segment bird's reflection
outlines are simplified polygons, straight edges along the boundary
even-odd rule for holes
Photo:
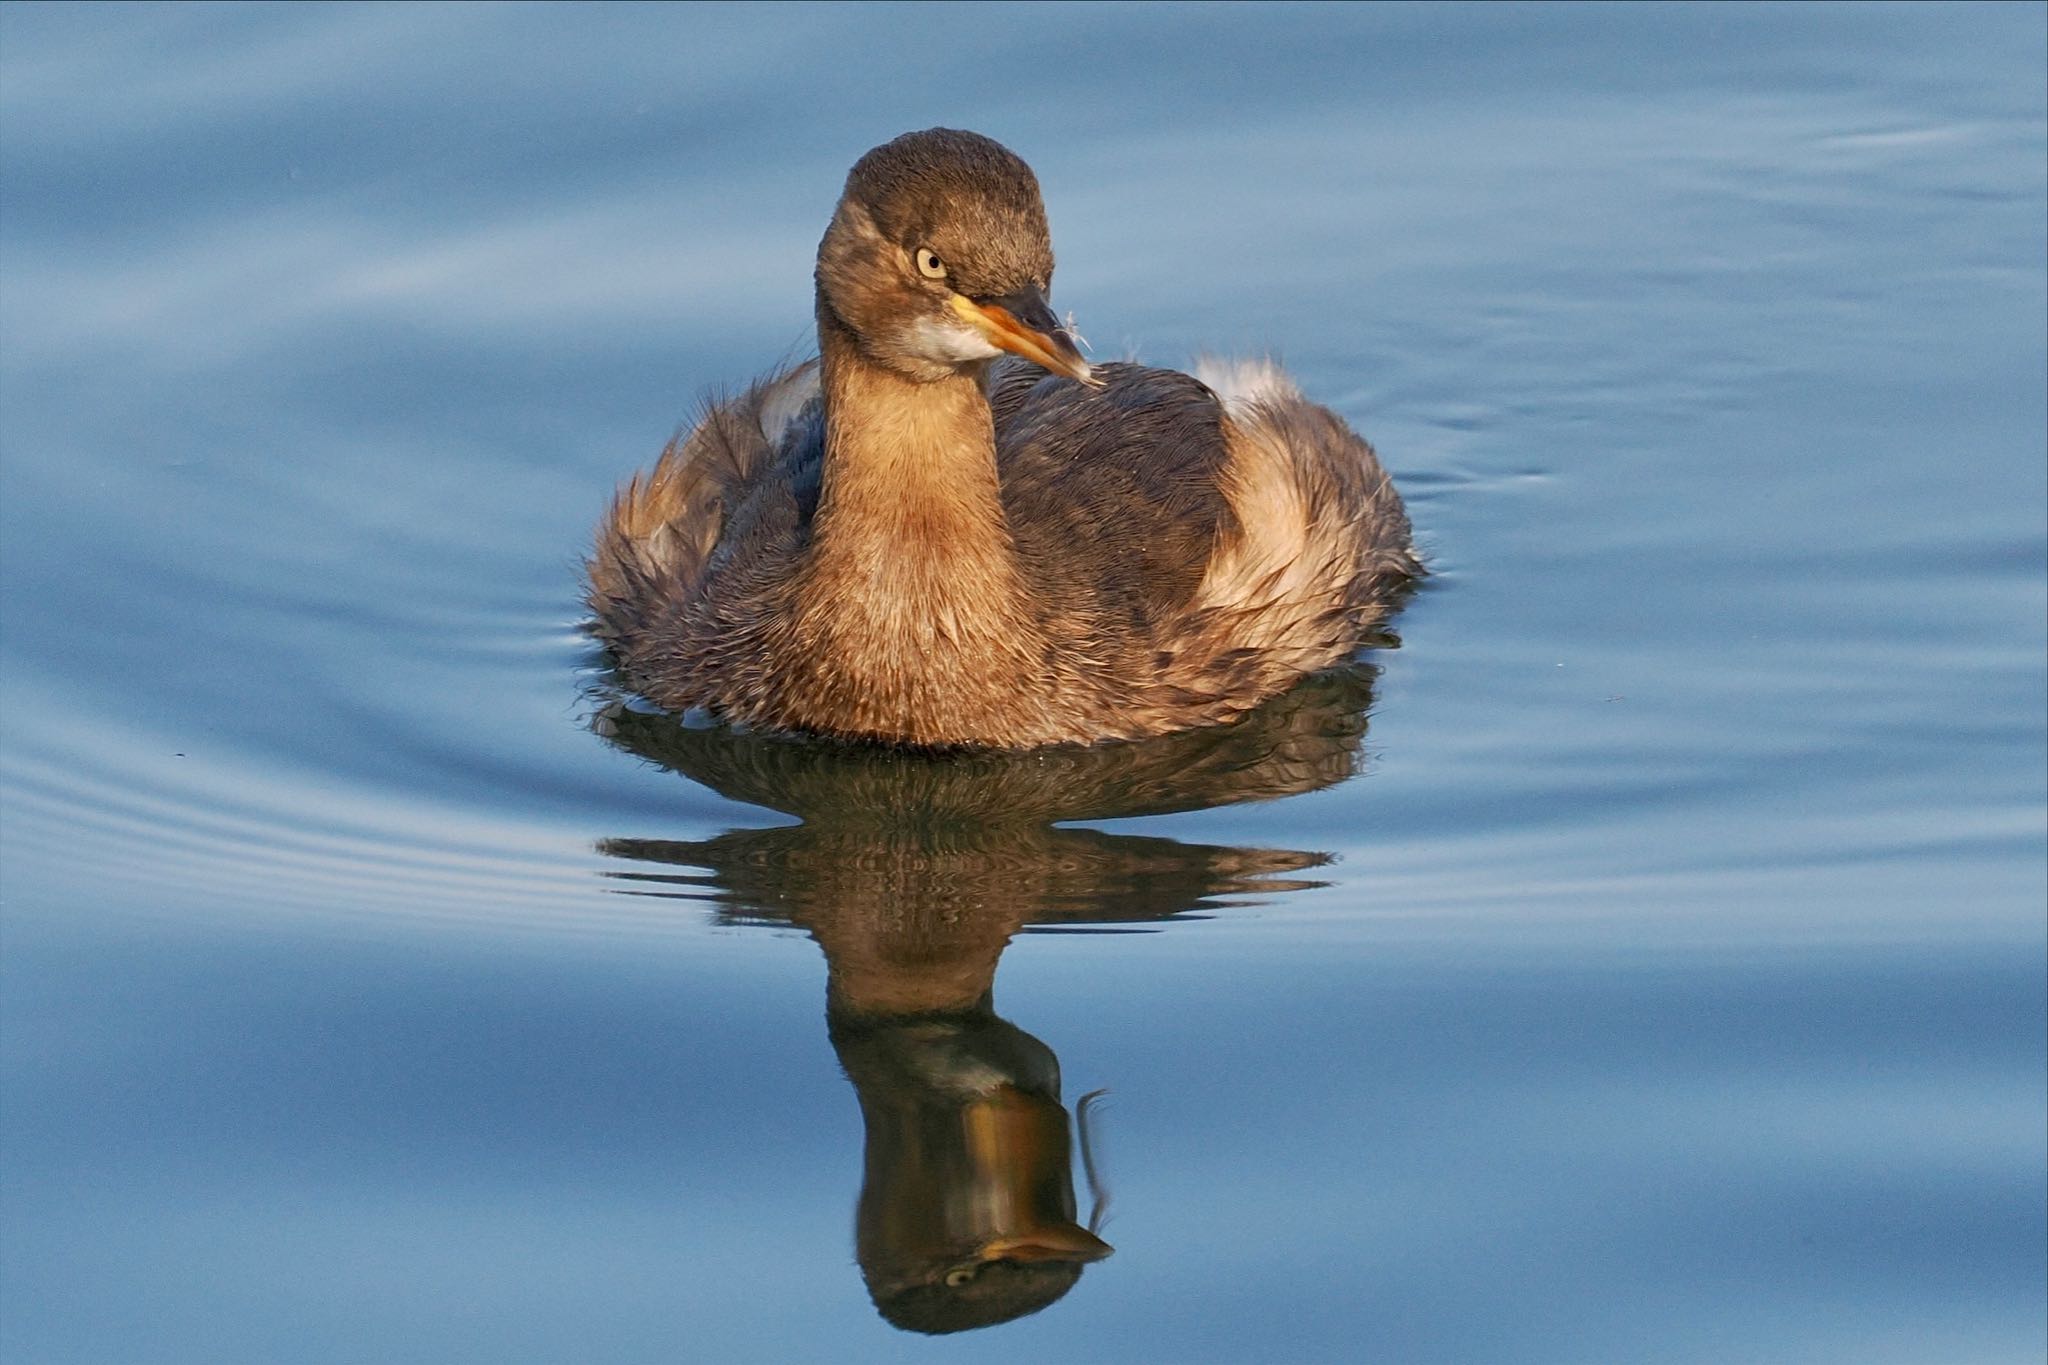
[[[895,1326],[934,1334],[992,1325],[1042,1309],[1112,1248],[1077,1218],[1069,1119],[1052,1050],[994,1012],[992,982],[1002,950],[1017,932],[1140,924],[1194,913],[1224,898],[1317,885],[1297,875],[1326,861],[1320,853],[1219,847],[1067,827],[1054,823],[1187,810],[1304,792],[1342,780],[1358,767],[1374,670],[1362,665],[1317,677],[1230,726],[1121,745],[1024,753],[913,754],[695,727],[612,703],[595,724],[610,741],[732,797],[799,817],[799,825],[735,830],[706,841],[606,840],[602,851],[643,866],[609,873],[635,892],[711,901],[725,922],[801,926],[822,946],[828,965],[827,1022],[832,1043],[861,1103],[867,1149],[856,1223],[857,1259],[878,1311]]]

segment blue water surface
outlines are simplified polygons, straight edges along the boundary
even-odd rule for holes
[[[2039,6],[10,6],[0,7],[0,1193],[0,1355],[11,1362],[790,1361],[2029,1362],[2048,1351],[2048,986],[2048,11]],[[812,255],[849,163],[880,140],[940,123],[997,136],[1037,169],[1061,260],[1054,298],[1105,356],[1271,355],[1375,443],[1405,493],[1435,573],[1360,669],[1233,732],[1126,755],[922,766],[675,726],[620,703],[580,628],[579,562],[607,496],[695,407],[808,346]],[[889,1321],[881,1209],[911,1220],[969,1188],[912,1159],[892,1119],[987,1131],[1089,1222],[1091,1184],[1034,1133],[1106,1086],[1088,1130],[1111,1255],[1024,1317],[935,1337]],[[961,1117],[942,1081],[987,1066],[1034,1095],[1028,1117]],[[894,1019],[923,1009],[949,1020],[939,1042]]]

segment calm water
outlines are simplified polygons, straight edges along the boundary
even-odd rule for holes
[[[1,1353],[11,1362],[706,1361],[2038,1361],[2044,1348],[2044,523],[2047,519],[2043,8],[1287,9],[7,8],[0,9],[5,798]],[[1062,260],[1056,296],[1105,354],[1275,353],[1384,452],[1438,569],[1385,649],[1233,730],[1127,750],[935,764],[740,739],[619,708],[578,632],[577,565],[601,503],[713,386],[737,384],[806,344],[810,257],[847,165],[874,142],[939,122],[997,135],[1037,167]],[[1017,1221],[1112,1258],[930,1290],[955,1242]],[[1077,1100],[1106,1086],[1086,1125],[1104,1206],[1079,1167]],[[1046,1303],[1010,1324],[938,1338],[890,1325],[956,1326]]]

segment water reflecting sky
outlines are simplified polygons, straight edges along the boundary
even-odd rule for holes
[[[0,7],[0,910],[1,1355],[22,1361],[751,1360],[2030,1361],[2042,1356],[2048,589],[2048,180],[2040,7]],[[944,122],[998,136],[1037,168],[1061,259],[1056,299],[1106,356],[1273,352],[1381,449],[1437,568],[1385,649],[1232,731],[1114,752],[924,764],[684,728],[617,704],[578,631],[578,562],[605,496],[693,407],[807,345],[811,254],[849,163],[896,132]],[[1107,1202],[1093,1219],[1075,1102],[1107,1086],[1086,1127]],[[967,1245],[1006,1239],[1006,1269],[961,1275]]]

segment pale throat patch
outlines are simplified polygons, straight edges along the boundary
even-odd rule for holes
[[[967,324],[921,317],[912,329],[914,348],[922,358],[944,364],[957,364],[996,357],[1002,353],[977,329]]]

